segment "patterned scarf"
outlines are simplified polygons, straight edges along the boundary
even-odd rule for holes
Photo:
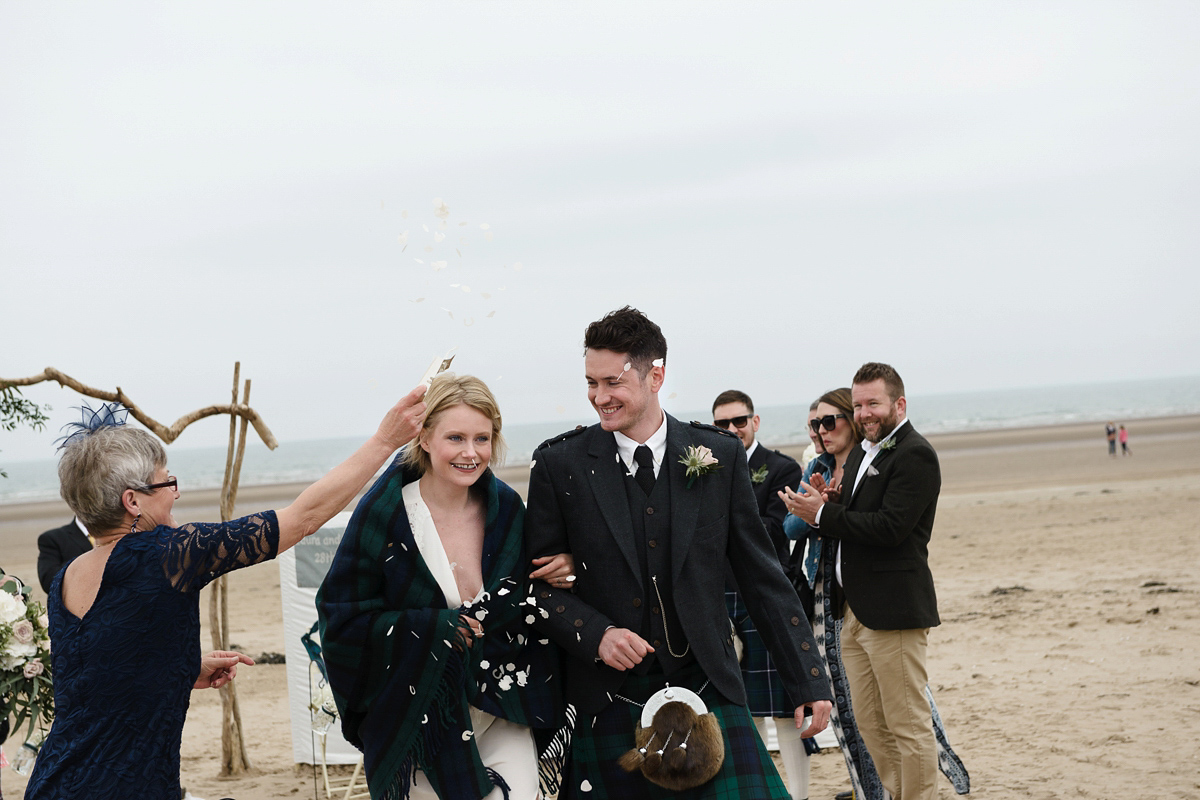
[[[451,800],[478,800],[499,785],[507,798],[508,787],[501,775],[483,766],[472,732],[467,704],[509,721],[533,727],[539,745],[549,742],[555,728],[562,723],[556,649],[527,625],[534,608],[526,605],[528,564],[523,547],[523,505],[513,489],[498,481],[489,469],[471,491],[486,491],[487,509],[482,563],[485,592],[478,602],[452,610],[419,553],[402,500],[402,486],[418,477],[396,459],[358,504],[317,598],[324,658],[346,739],[364,751],[367,778],[373,798],[407,798],[416,769],[422,770],[439,797]],[[465,613],[483,622],[487,635],[466,649]]]

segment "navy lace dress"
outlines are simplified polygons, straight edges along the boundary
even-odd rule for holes
[[[274,511],[219,524],[189,524],[179,528],[163,527],[119,539],[109,557],[95,602],[81,620],[65,609],[62,599],[63,570],[54,580],[49,597],[56,720],[40,752],[25,795],[28,800],[74,798],[146,798],[176,800],[181,796],[179,775],[181,736],[193,684],[201,671],[199,592],[208,582],[227,572],[275,557],[280,533]]]

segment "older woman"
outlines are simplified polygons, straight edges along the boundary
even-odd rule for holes
[[[539,796],[539,747],[560,724],[559,688],[555,681],[557,650],[528,627],[535,607],[526,604],[529,583],[523,537],[524,506],[516,493],[488,469],[504,455],[500,411],[487,386],[475,377],[444,374],[434,380],[427,395],[428,415],[419,436],[366,494],[356,510],[317,598],[325,662],[347,739],[364,750],[367,779],[373,797],[410,797],[474,800],[485,797],[530,800]],[[569,587],[571,559],[561,555],[541,560],[535,576]]]
[[[177,479],[168,474],[165,451],[148,432],[123,425],[125,411],[114,403],[91,416],[65,442],[59,468],[62,497],[95,537],[96,547],[75,560],[55,578],[48,598],[52,639],[56,721],[41,750],[26,791],[26,798],[153,798],[176,800],[179,796],[180,741],[191,689],[226,682],[243,656],[217,653],[202,659],[199,644],[199,590],[221,574],[273,558],[319,528],[350,501],[395,450],[419,431],[424,409],[422,385],[391,409],[373,436],[356,453],[278,512],[267,511],[225,523],[176,525],[172,511],[179,494]]]

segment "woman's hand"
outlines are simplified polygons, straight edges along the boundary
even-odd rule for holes
[[[238,663],[249,665],[254,665],[253,659],[241,653],[234,651],[213,651],[202,656],[201,672],[194,684],[193,689],[218,688],[235,679]]]
[[[459,616],[468,626],[471,632],[470,638],[463,633],[462,638],[467,648],[471,647],[474,640],[484,636],[483,624],[478,619],[464,615]]]
[[[539,568],[532,572],[529,577],[535,580],[542,580],[557,588],[570,588],[576,577],[574,573],[574,563],[572,555],[568,553],[562,553],[552,556],[547,556],[533,559],[532,563]]]
[[[422,384],[414,388],[389,411],[378,428],[378,435],[395,450],[405,445],[417,436],[421,431],[425,417],[426,405],[422,399],[427,390],[426,385]]]

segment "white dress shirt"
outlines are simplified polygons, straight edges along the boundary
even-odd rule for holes
[[[667,432],[666,421],[664,412],[660,426],[645,442],[639,443],[619,431],[614,431],[614,436],[620,456],[630,475],[636,475],[639,467],[634,458],[634,453],[637,447],[643,444],[650,448],[652,454],[655,477],[659,475],[662,463],[665,457]]]

